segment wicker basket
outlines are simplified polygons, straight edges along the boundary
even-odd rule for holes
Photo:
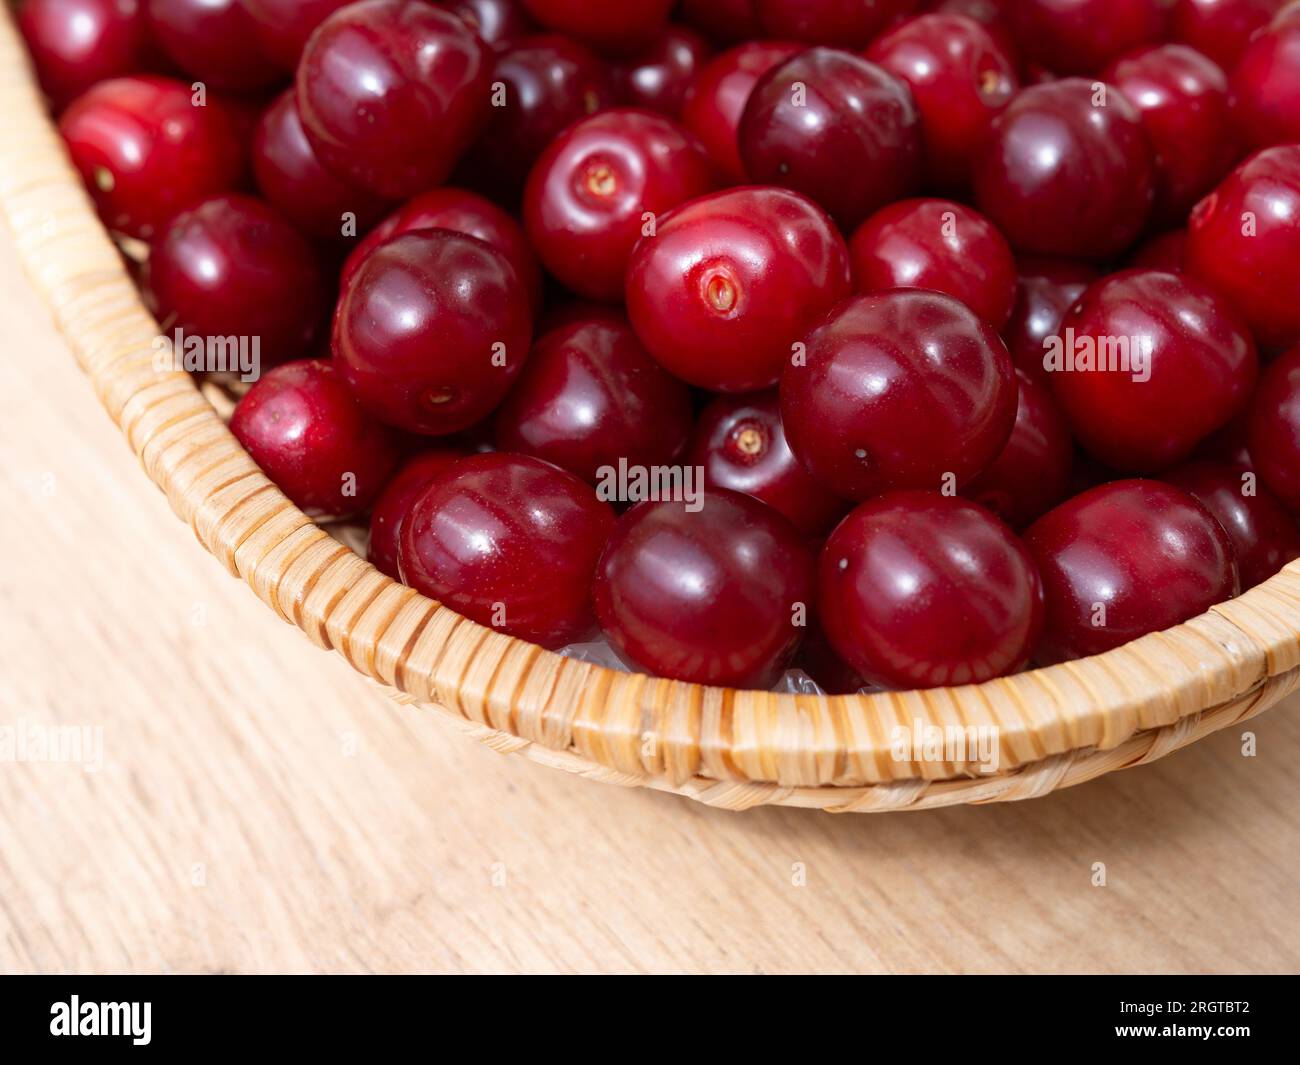
[[[618,672],[566,658],[489,630],[388,579],[298,511],[258,469],[187,374],[155,371],[153,341],[158,332],[69,162],[36,89],[21,42],[8,18],[0,18],[0,209],[22,260],[106,408],[151,477],[205,547],[285,620],[405,701],[434,707],[490,747],[601,781],[660,789],[733,810],[771,803],[838,811],[883,811],[1026,799],[1153,759],[1262,711],[1300,686],[1300,562],[1244,596],[1174,629],[1146,637],[1104,655],[963,688],[837,697],[726,690]],[[951,762],[895,757],[892,738],[895,725],[908,729],[956,727],[997,730],[999,769],[983,776],[972,758]]]

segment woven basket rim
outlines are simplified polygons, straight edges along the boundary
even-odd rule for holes
[[[159,333],[65,153],[38,91],[22,44],[9,18],[0,19],[0,208],[22,263],[109,413],[152,478],[205,547],[287,621],[404,699],[444,710],[483,741],[586,776],[667,790],[731,809],[767,803],[845,810],[903,809],[1031,797],[1128,765],[1147,761],[1270,706],[1296,688],[1300,671],[1300,561],[1246,594],[1172,629],[1147,636],[1103,655],[962,687],[844,696],[815,696],[715,688],[618,671],[564,657],[478,625],[386,577],[315,525],[260,472],[186,373],[154,367],[154,339]],[[995,730],[999,760],[997,772],[986,776],[973,758],[938,761],[896,756],[891,738],[894,727]]]

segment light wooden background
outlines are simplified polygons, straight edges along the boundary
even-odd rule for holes
[[[770,808],[733,815],[664,795],[598,785],[486,751],[426,711],[399,708],[279,620],[205,554],[147,480],[99,407],[0,237],[0,727],[102,727],[103,767],[0,761],[0,969],[7,971],[1295,971],[1300,965],[1300,700],[1251,721],[1259,755],[1243,758],[1239,727],[1159,762],[1033,802],[925,813],[838,816]],[[1105,862],[1107,886],[1093,886],[1093,863]]]

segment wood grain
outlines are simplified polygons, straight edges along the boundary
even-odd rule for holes
[[[103,767],[0,761],[0,968],[6,971],[1225,971],[1294,971],[1300,963],[1300,700],[1295,699],[1244,726],[1257,735],[1257,756],[1242,757],[1241,727],[1220,733],[1160,762],[1026,803],[863,817],[766,808],[735,815],[657,793],[594,784],[482,749],[429,712],[400,707],[274,616],[200,548],[149,482],[99,406],[0,236],[0,363],[5,371],[0,397],[0,728],[102,727]],[[1107,886],[1092,886],[1094,862],[1105,862]]]

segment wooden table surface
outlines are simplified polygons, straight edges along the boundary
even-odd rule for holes
[[[226,575],[171,513],[98,405],[0,235],[0,487],[0,969],[7,971],[742,971],[1295,971],[1300,964],[1300,699],[1251,720],[1258,753],[1245,758],[1240,726],[1153,764],[1031,802],[920,813],[839,816],[771,808],[732,815],[667,795],[591,783],[482,748],[430,712],[398,707],[271,614],[243,584]],[[37,743],[73,726],[89,741],[80,763],[41,761]]]

